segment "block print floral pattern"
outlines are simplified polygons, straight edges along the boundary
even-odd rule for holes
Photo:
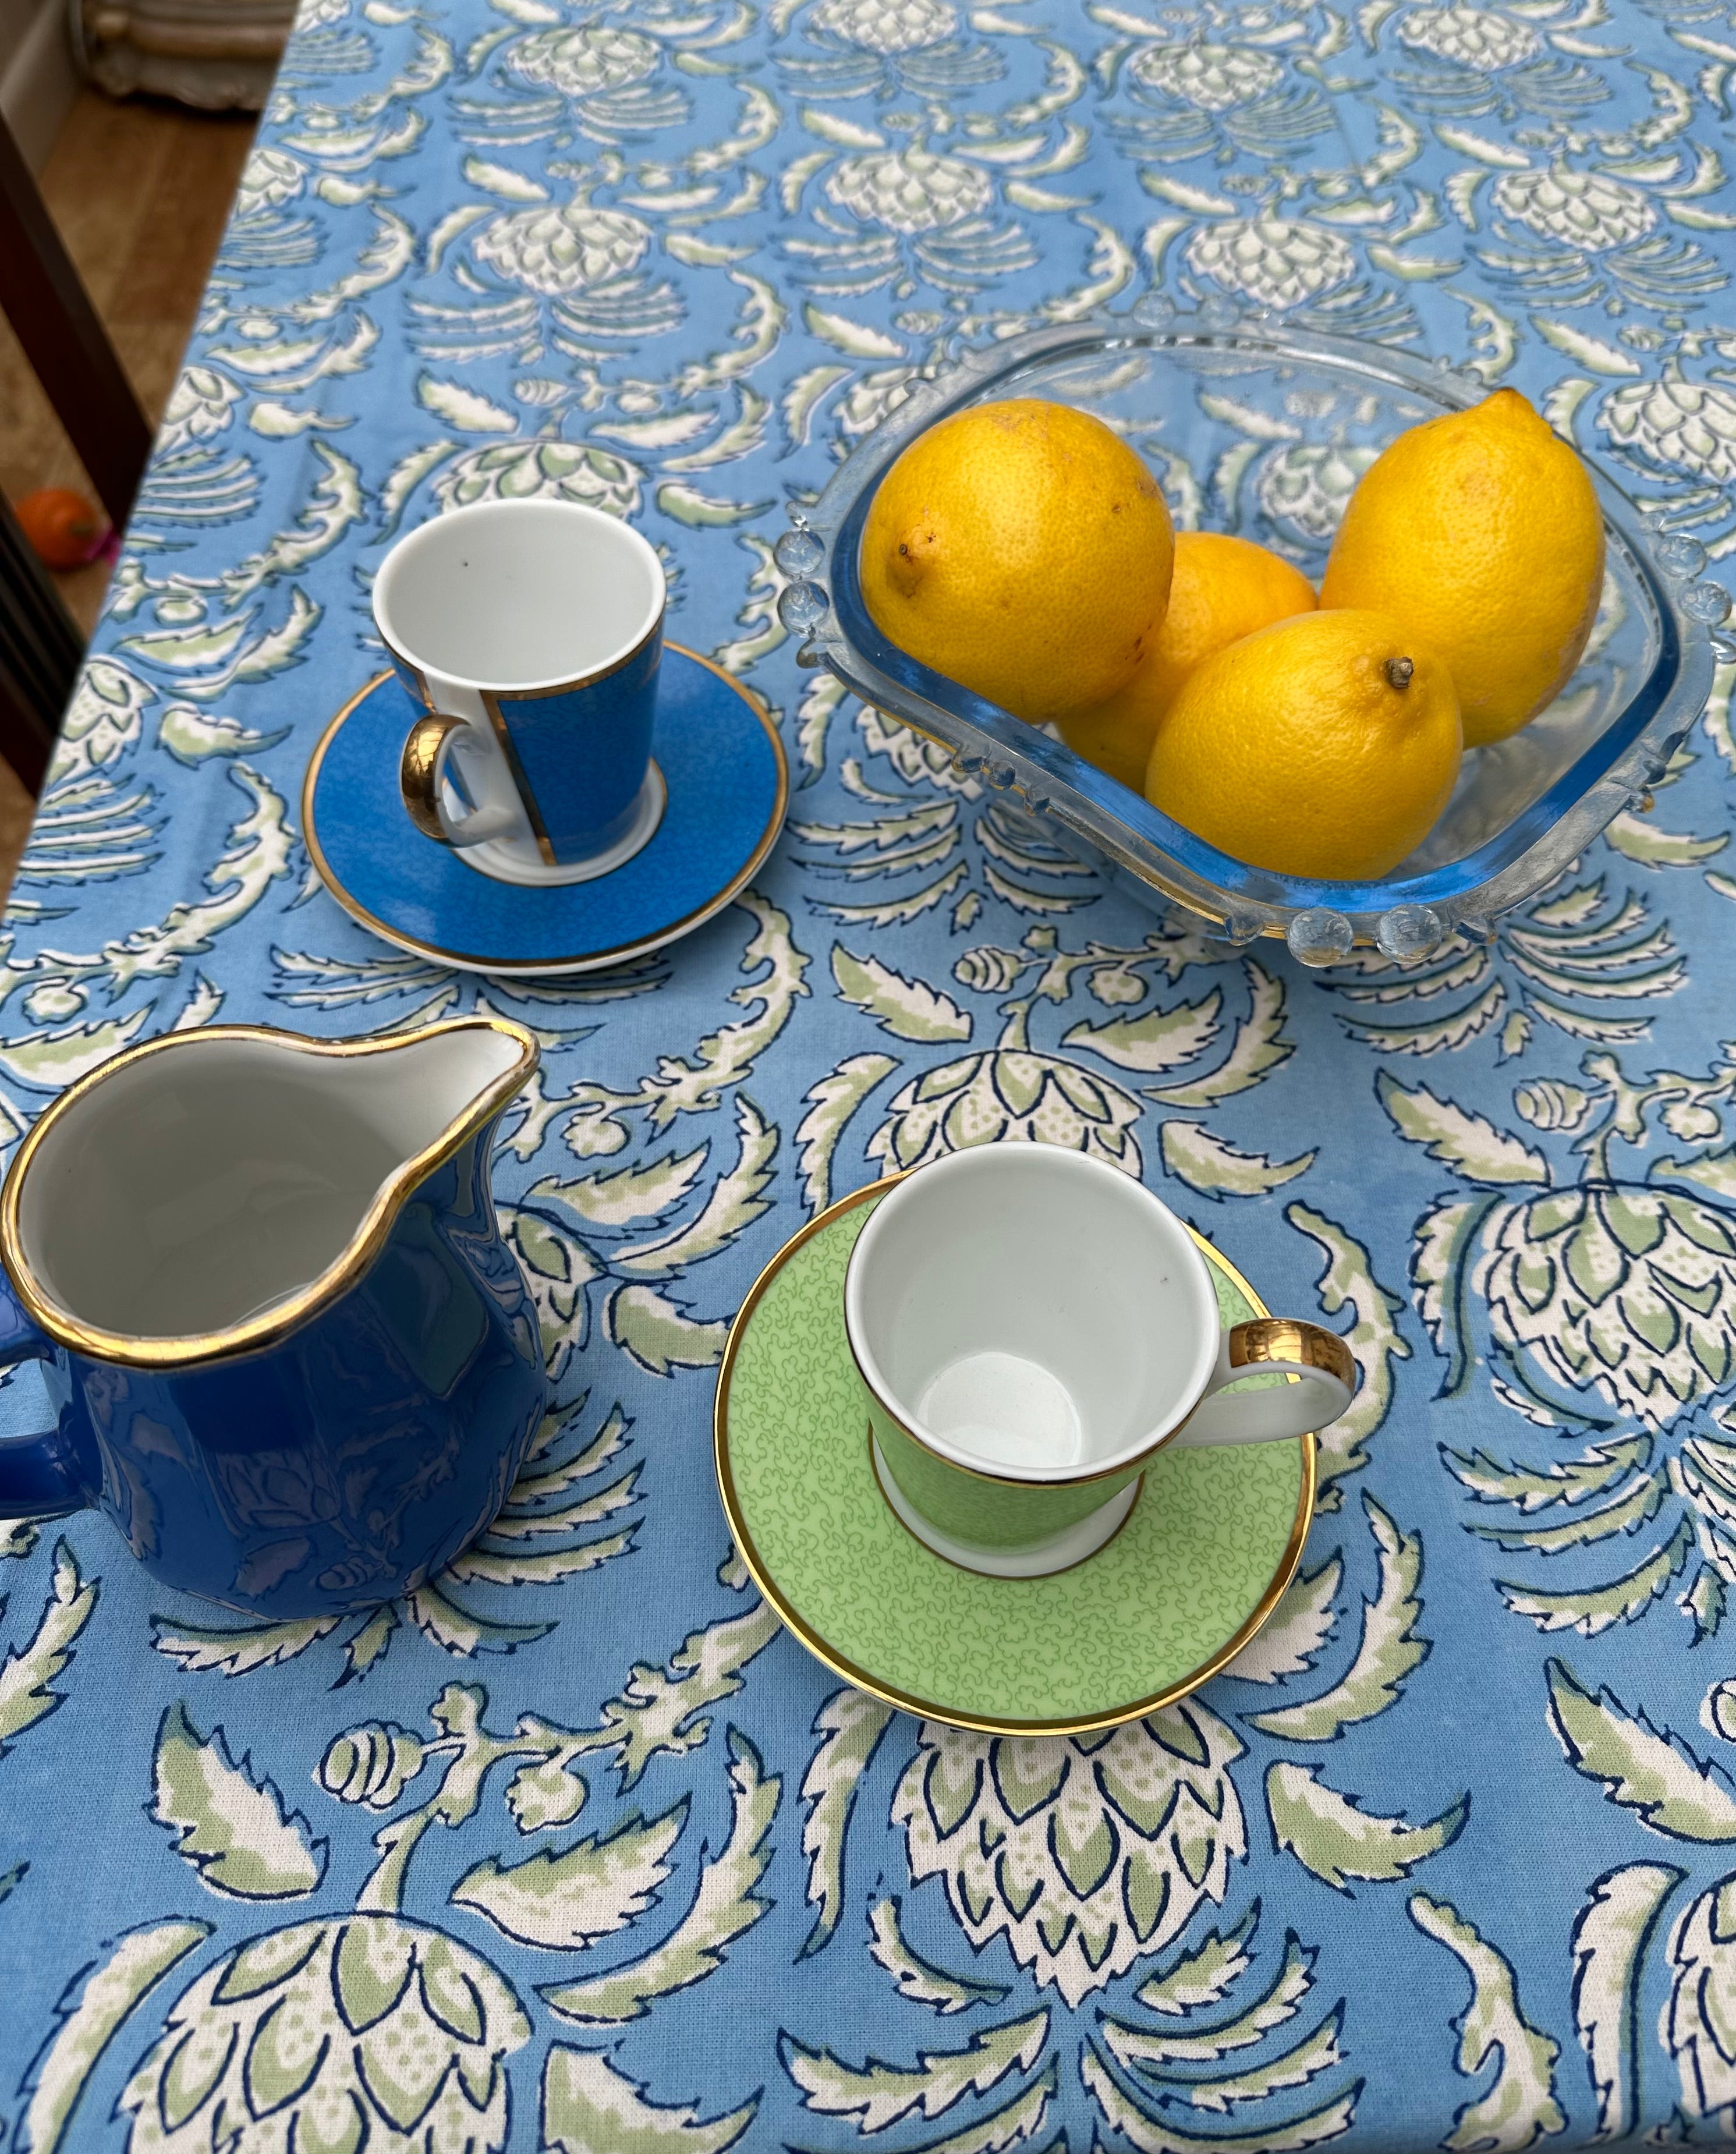
[[[538,1031],[544,1068],[504,1128],[496,1195],[536,1299],[556,1402],[505,1508],[483,1539],[404,1605],[340,1622],[256,1624],[157,1592],[97,1519],[0,1527],[0,2142],[23,2150],[774,2150],[1147,2154],[1713,2142],[1736,2129],[1736,1051],[1728,1044],[1732,665],[1645,813],[1623,815],[1554,890],[1423,965],[1299,972],[1275,945],[1236,951],[1110,890],[941,753],[799,666],[778,615],[777,535],[852,444],[958,350],[1166,296],[1389,342],[1530,395],[1655,518],[1684,574],[1718,574],[1736,544],[1733,27],[1723,0],[1525,0],[1510,6],[1024,0],[308,0],[253,153],[8,908],[0,965],[0,1136],[9,1148],[53,1094],[129,1042],[224,1017],[340,1034],[500,1008]],[[819,1670],[778,1626],[728,1544],[708,1462],[710,1391],[733,1311],[787,1233],[861,1182],[972,1143],[1060,1143],[1141,1178],[1215,1239],[1269,1300],[1335,1325],[1363,1371],[1354,1408],[1321,1443],[1319,1514],[1298,1578],[1258,1640],[1200,1693],[1130,1727],[1067,1739],[993,1738],[901,1717]],[[774,707],[797,781],[789,830],[753,890],[687,943],[573,983],[473,979],[371,942],[320,891],[297,827],[300,773],[326,718],[376,666],[367,585],[395,534],[455,505],[542,495],[635,520],[670,569],[673,627]],[[1304,422],[1197,471],[1156,435],[1146,444],[1184,524],[1259,512],[1299,557],[1319,558],[1373,448]],[[41,1411],[21,1376],[8,1428]]]

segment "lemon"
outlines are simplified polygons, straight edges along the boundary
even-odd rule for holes
[[[1136,792],[1141,791],[1157,723],[1191,673],[1207,656],[1258,629],[1316,606],[1315,593],[1302,572],[1264,548],[1236,536],[1184,531],[1177,535],[1168,605],[1159,631],[1127,684],[1095,709],[1059,721],[1059,728],[1070,748]]]
[[[1101,702],[1131,676],[1162,621],[1170,584],[1173,538],[1169,514],[1156,482],[1139,457],[1101,421],[1070,407],[1035,400],[1014,400],[967,409],[917,436],[883,477],[865,523],[860,564],[863,596],[873,620],[893,643],[932,667],[1024,719],[1040,723]]]
[[[1246,863],[1288,875],[1332,880],[1365,880],[1384,875],[1412,851],[1437,820],[1452,791],[1461,759],[1461,724],[1453,678],[1439,656],[1393,619],[1369,610],[1321,610],[1263,628],[1208,658],[1189,677],[1157,727],[1144,789],[1153,804],[1214,846]]]
[[[1581,460],[1515,389],[1502,388],[1471,410],[1429,421],[1402,434],[1371,467],[1355,491],[1331,553],[1320,594],[1320,606],[1371,609],[1395,616],[1447,661],[1458,691],[1467,747],[1488,744],[1511,734],[1550,702],[1576,667],[1596,618],[1603,581],[1604,531],[1596,495]]]

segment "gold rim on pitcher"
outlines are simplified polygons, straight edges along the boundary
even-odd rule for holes
[[[541,1051],[533,1034],[509,1018],[472,1016],[439,1022],[415,1033],[334,1040],[311,1038],[273,1027],[240,1024],[204,1027],[194,1034],[172,1032],[116,1054],[63,1091],[34,1123],[13,1161],[0,1192],[0,1261],[27,1315],[56,1344],[94,1359],[135,1367],[186,1369],[274,1346],[348,1291],[384,1248],[405,1196],[431,1171],[452,1156],[510,1102],[536,1069]],[[217,1330],[189,1335],[139,1336],[86,1324],[46,1296],[23,1251],[19,1214],[25,1173],[54,1125],[78,1103],[120,1073],[191,1039],[263,1042],[325,1058],[350,1059],[389,1052],[413,1039],[481,1029],[512,1039],[520,1050],[513,1065],[493,1081],[423,1150],[400,1163],[381,1183],[339,1256],[315,1279],[264,1312]]]

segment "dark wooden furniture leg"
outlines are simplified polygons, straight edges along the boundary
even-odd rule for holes
[[[0,753],[33,794],[40,791],[64,707],[72,692],[84,652],[83,638],[7,505],[0,496]]]
[[[151,444],[152,428],[44,205],[33,176],[3,117],[0,117],[0,307],[56,411],[115,526],[126,521]]]

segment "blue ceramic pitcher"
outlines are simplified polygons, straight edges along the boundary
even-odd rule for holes
[[[0,1441],[0,1516],[56,1514],[88,1505],[106,1512],[146,1568],[165,1583],[256,1615],[288,1619],[360,1610],[412,1590],[458,1553],[498,1510],[545,1407],[545,1375],[534,1310],[518,1263],[498,1233],[488,1166],[498,1120],[537,1065],[536,1040],[517,1024],[477,1017],[384,1038],[326,1041],[244,1025],[175,1033],[115,1056],[61,1095],[33,1127],[0,1193],[0,1365],[40,1358],[58,1420],[42,1433]]]

